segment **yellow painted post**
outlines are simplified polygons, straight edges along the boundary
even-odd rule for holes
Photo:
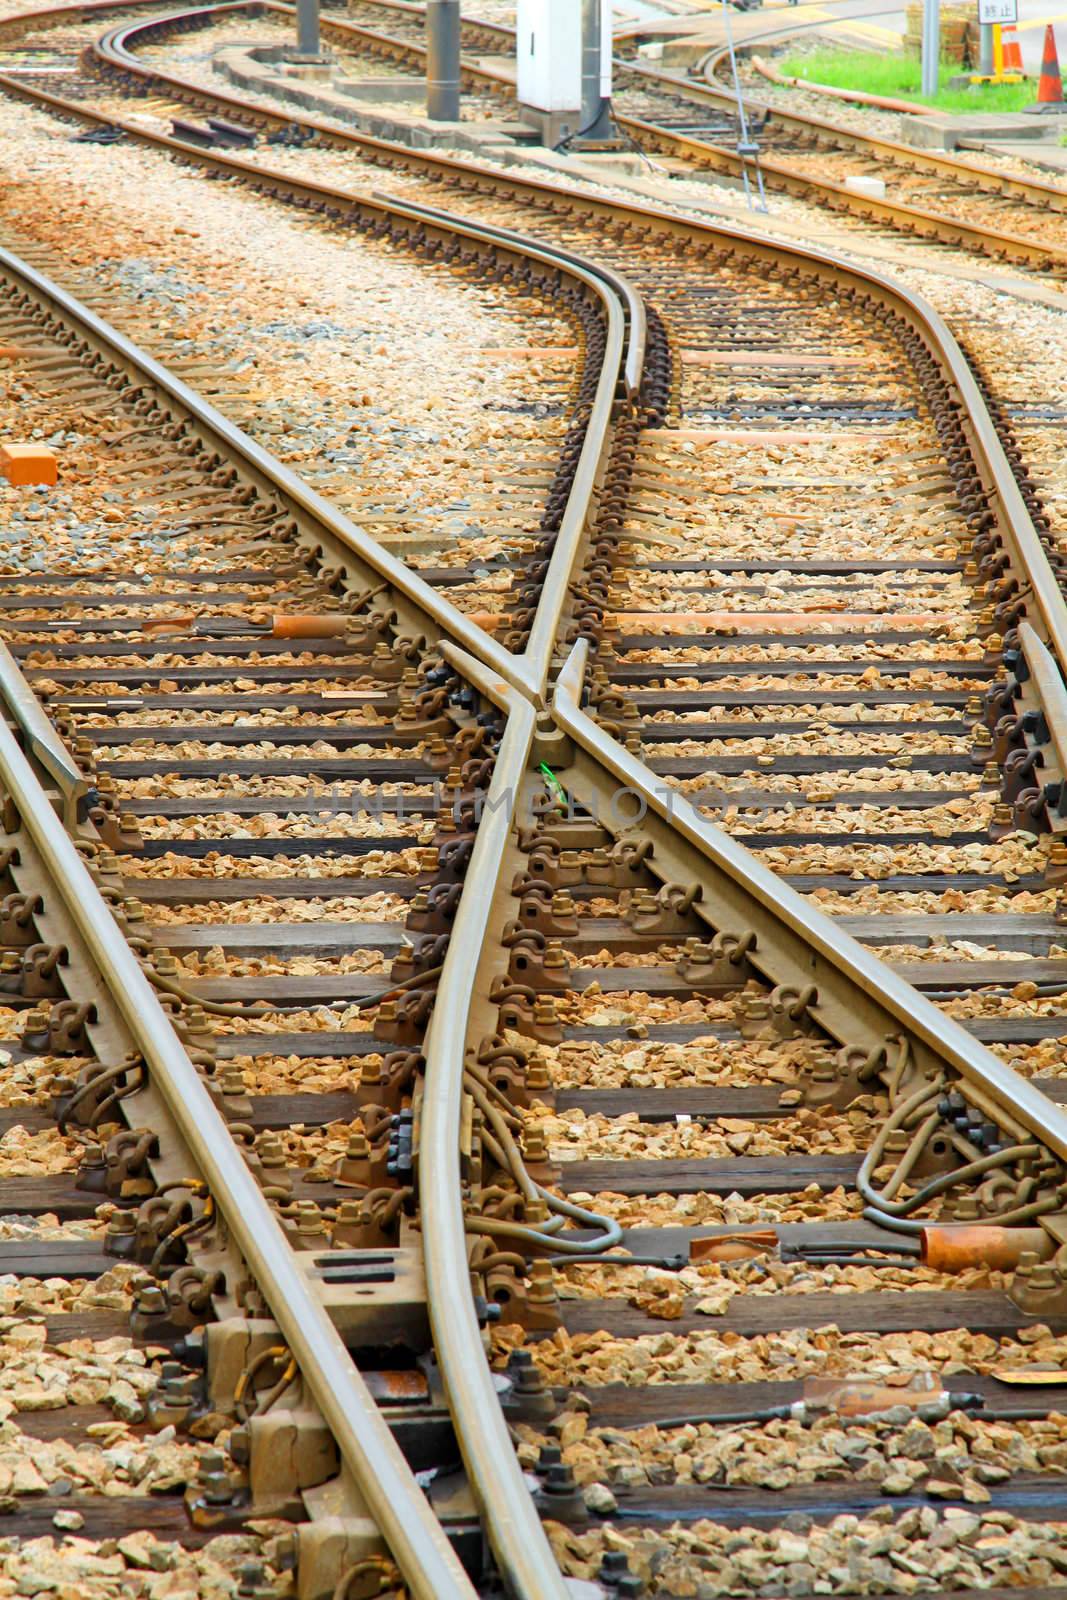
[[[993,24],[993,75],[995,81],[999,81],[1003,72],[1003,53],[1002,28],[1000,24]]]

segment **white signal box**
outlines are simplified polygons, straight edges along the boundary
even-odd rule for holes
[[[544,141],[553,143],[579,130],[582,94],[582,0],[518,0],[516,19],[517,89],[524,119],[539,127]]]

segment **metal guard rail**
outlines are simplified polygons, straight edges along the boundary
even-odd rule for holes
[[[173,1029],[170,1020],[5,720],[0,716],[0,783],[11,797],[72,922],[79,930],[176,1124],[259,1285],[304,1378],[337,1443],[343,1461],[413,1592],[423,1600],[475,1600],[475,1591],[336,1329],[305,1277],[271,1207]]]

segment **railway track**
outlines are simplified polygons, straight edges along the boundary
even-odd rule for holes
[[[960,250],[1008,261],[1021,270],[1059,279],[1067,262],[1067,241],[1060,241],[1058,216],[1067,206],[1064,190],[1056,184],[941,153],[915,150],[897,141],[869,137],[819,118],[755,104],[750,109],[759,126],[761,171],[769,186],[862,219],[899,241],[902,234],[926,249]],[[669,159],[674,175],[715,171],[733,180],[743,175],[744,161],[736,153],[737,127],[727,89],[620,60],[616,108],[621,124],[646,151]],[[163,86],[164,94],[153,99],[153,111],[165,115],[168,98],[225,104],[237,122],[246,119],[241,97],[185,79],[166,71],[162,62],[135,66],[130,52],[178,27],[205,25],[161,20],[102,41],[94,50],[96,66]],[[421,72],[424,58],[416,12],[388,7],[388,32],[324,14],[323,36],[344,57],[355,53]],[[471,48],[485,53],[464,62],[464,88],[489,109],[514,96],[509,69],[492,65],[492,55],[501,54],[506,31],[489,24],[465,23]],[[67,29],[57,57],[35,52],[8,76],[10,86],[63,88],[62,77],[49,77],[49,60],[62,71],[80,32]],[[901,174],[884,200],[855,193],[844,182],[849,175]],[[251,9],[283,20],[285,7],[266,4]],[[77,85],[78,96],[92,99],[92,78]],[[203,14],[205,23],[227,13],[209,7]],[[51,34],[56,13],[45,13],[41,20]],[[301,126],[315,126],[320,118],[296,117]]]
[[[564,1577],[617,1593],[769,1592],[835,1592],[1055,1587],[1063,1565],[1057,1510],[1065,1441],[1049,1364],[1062,1365],[1063,1281],[1058,1262],[1067,1136],[1057,1071],[1065,965],[1056,923],[1067,631],[1054,532],[1010,437],[1005,454],[970,370],[938,316],[913,295],[828,257],[362,139],[364,156],[391,163],[404,201],[345,191],[325,170],[275,172],[139,130],[148,143],[320,209],[447,265],[453,243],[577,328],[571,462],[502,616],[487,619],[473,571],[466,611],[425,571],[407,571],[157,371],[86,365],[86,318],[8,257],[3,271],[25,291],[4,331],[32,406],[74,405],[116,427],[132,412],[129,468],[174,482],[154,440],[180,417],[193,502],[255,526],[258,568],[218,569],[223,551],[198,552],[135,603],[100,578],[71,618],[69,571],[11,572],[3,627],[68,750],[9,673],[4,701],[72,823],[91,784],[100,877],[183,1027],[240,1139],[249,1125],[288,1232],[336,1271],[407,1267],[424,1243],[425,1287],[389,1302],[423,1327],[423,1350],[364,1365],[370,1393],[410,1399],[393,1428],[419,1466],[440,1471],[434,1511],[474,1568],[480,1521],[511,1593],[562,1596]],[[245,736],[219,739],[216,711],[270,718],[284,695],[318,718],[356,671],[375,709],[371,785],[408,784],[435,817],[434,843],[375,837],[387,860],[354,872],[349,834],[269,850],[269,876],[233,840],[222,873],[195,821]],[[271,1507],[274,1427],[294,1429],[285,1354],[185,1411],[264,1401],[228,1458],[208,1458],[201,1500],[241,1523]],[[81,925],[45,852],[63,843],[8,740],[0,748],[20,856],[7,870],[44,873],[44,907],[9,906],[9,919],[56,917],[8,968],[19,981],[95,970],[40,953]],[[261,580],[268,613],[354,618],[291,662],[284,637],[265,652],[263,607],[212,598],[212,627],[167,633],[165,660],[144,654],[145,612],[206,572],[211,583]],[[300,1484],[311,1523],[294,1523],[305,1593],[337,1581],[338,1551],[327,1546],[336,1458],[320,1444]],[[293,1081],[332,1057],[352,1073],[345,1105],[259,1104],[257,1060]],[[387,896],[392,921],[301,921],[291,902],[323,898],[341,866],[346,897]],[[167,802],[187,837],[156,829],[157,796],[134,808],[125,787],[160,777],[212,786]],[[179,1310],[168,1281],[138,1290],[138,1330],[159,1347]],[[76,1025],[60,994],[21,996],[50,1052]],[[354,772],[332,717],[307,761],[321,779]],[[58,1110],[139,1116],[134,1088],[118,1106],[60,1082]],[[306,1200],[291,1169],[295,1122],[309,1128],[319,1182]],[[921,1260],[914,1221],[1007,1226],[1009,1240],[933,1233]],[[369,1507],[414,1593],[419,1563],[394,1541],[403,1484],[388,1525]],[[184,1247],[199,1264],[203,1196],[190,1184]],[[468,220],[419,210],[431,176]],[[248,1242],[245,1258],[283,1334],[282,1311]],[[201,1378],[167,1373],[173,1415]],[[452,1428],[474,1498],[440,1470],[456,1460]],[[538,245],[499,235],[521,212]],[[412,990],[364,1009],[359,1004],[400,979]],[[313,1358],[286,1339],[314,1396]],[[155,875],[164,852],[199,864]],[[445,811],[425,791],[444,773]],[[133,1178],[154,1183],[151,1148]]]
[[[87,578],[77,552],[7,568],[4,702],[38,769],[6,734],[2,780],[8,799],[7,985],[20,1084],[43,1058],[51,1069],[29,1100],[31,1126],[57,1115],[62,1135],[12,1204],[89,1224],[104,1196],[115,1197],[79,1246],[55,1245],[56,1271],[91,1279],[133,1262],[104,1330],[72,1320],[72,1337],[136,1330],[139,1345],[179,1359],[144,1375],[156,1427],[193,1426],[193,1439],[228,1442],[229,1456],[192,1444],[171,1468],[171,1511],[140,1526],[172,1537],[185,1526],[184,1483],[195,1528],[241,1526],[257,1513],[311,1521],[291,1534],[299,1584],[309,1593],[474,1593],[450,1541],[478,1571],[477,1518],[470,1501],[434,1517],[374,1399],[430,1432],[414,1446],[415,1464],[431,1476],[456,1462],[435,1378],[418,1364],[430,1341],[418,1251],[400,1242],[412,1171],[416,1052],[402,1048],[425,1024],[449,929],[409,942],[404,924],[453,907],[474,837],[469,821],[501,727],[477,689],[443,668],[429,641],[446,633],[523,682],[519,661],[165,372],[16,259],[5,255],[3,325],[11,377],[8,428],[25,409],[83,457],[64,471],[66,524],[79,529],[110,514],[93,490],[101,475],[148,527]],[[463,248],[463,268],[538,292],[540,251],[507,247],[496,233],[443,224],[438,237]],[[74,1494],[67,1527],[136,1528],[141,1507]],[[257,1082],[298,1083],[310,1076],[347,1086],[332,1094],[248,1095]],[[586,274],[556,255],[544,297],[563,301]],[[571,518],[588,492],[581,440],[562,501]],[[538,1526],[525,1496],[511,1531],[533,1524],[513,1566],[537,1557]],[[609,297],[602,357],[618,366],[622,315]],[[594,394],[584,434],[603,434],[609,407]],[[35,546],[33,525],[16,516],[11,555]],[[347,1353],[364,1340],[372,1371],[365,1385]],[[447,815],[436,847],[434,781],[443,785]],[[425,249],[436,241],[427,217],[407,219]],[[40,709],[33,689],[45,690],[68,750]],[[126,1421],[146,1420],[132,1389]],[[428,654],[440,681],[420,676]],[[50,808],[61,803],[70,838]]]
[[[895,235],[963,249],[1061,278],[1067,265],[1067,239],[1060,218],[1067,208],[1064,188],[1056,182],[952,154],[916,149],[898,139],[871,136],[809,111],[792,111],[775,102],[746,97],[749,119],[759,136],[761,172],[768,187],[860,218]],[[736,179],[745,172],[745,159],[736,154],[739,132],[732,90],[715,80],[726,58],[721,51],[709,57],[703,80],[665,71],[620,56],[616,64],[615,110],[620,124],[646,152],[670,159],[673,173],[714,172]],[[345,19],[325,19],[325,35],[335,47],[423,70],[421,8],[374,0],[360,0]],[[507,56],[514,35],[502,25],[464,19],[464,88],[473,95],[513,97],[511,66],[496,66],[491,58]],[[887,181],[887,197],[878,200],[849,190],[846,178],[873,175]]]

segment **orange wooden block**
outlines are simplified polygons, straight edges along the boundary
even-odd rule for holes
[[[53,485],[57,483],[57,460],[54,452],[46,446],[37,444],[2,444],[0,448],[0,470],[11,484],[16,486]]]

